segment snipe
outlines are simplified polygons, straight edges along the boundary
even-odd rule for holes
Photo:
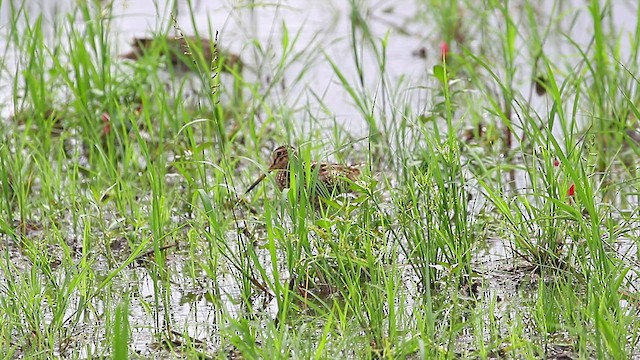
[[[351,183],[357,180],[360,175],[360,171],[357,166],[353,166],[331,163],[319,163],[315,161],[311,163],[312,181],[315,181],[315,189],[314,200],[319,196],[328,196],[350,192],[351,190]],[[295,148],[289,145],[283,145],[274,150],[271,157],[271,163],[267,172],[276,172],[274,177],[277,185],[280,190],[290,187],[291,171],[295,171],[292,167],[291,159],[298,161],[297,152]],[[249,192],[254,188],[265,178],[267,174],[262,174],[257,180],[252,183],[245,193]]]
[[[153,49],[158,50],[162,55],[166,55],[174,68],[180,71],[185,71],[194,70],[193,57],[184,54],[192,51],[197,48],[202,54],[206,64],[210,64],[213,59],[214,53],[213,49],[217,50],[217,57],[219,62],[220,70],[224,72],[231,72],[235,70],[241,72],[243,67],[243,63],[238,55],[222,50],[218,47],[209,39],[192,36],[183,36],[175,38],[163,35],[152,37],[148,37],[134,38],[131,44],[132,48],[132,52],[119,56],[122,58],[137,60]]]

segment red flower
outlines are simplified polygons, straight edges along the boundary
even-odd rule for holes
[[[555,159],[557,160],[554,160],[553,165],[554,167],[558,167],[560,164],[559,160]]]
[[[102,123],[103,121],[102,135],[106,135],[110,133],[111,129],[110,124],[110,116],[107,112],[103,112],[101,116]]]
[[[575,184],[571,184],[568,190],[568,194],[571,198],[572,197],[575,195]]]
[[[448,55],[450,50],[447,42],[446,41],[442,41],[440,44],[440,52],[441,60],[444,61],[447,59]]]

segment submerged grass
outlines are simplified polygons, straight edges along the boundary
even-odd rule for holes
[[[242,51],[255,54],[255,63],[231,67],[214,30],[201,35],[213,41],[202,43],[184,35],[177,17],[134,62],[118,58],[111,35],[113,4],[78,2],[75,10],[49,18],[15,2],[0,2],[8,26],[1,28],[4,47],[0,68],[10,100],[3,106],[13,114],[2,122],[0,150],[0,249],[0,344],[7,358],[177,357],[222,358],[540,358],[567,355],[582,358],[627,358],[638,356],[637,290],[638,176],[637,40],[626,46],[613,17],[613,2],[592,0],[587,7],[568,10],[558,0],[547,10],[532,2],[448,2],[419,0],[414,16],[393,31],[380,31],[380,14],[393,14],[393,6],[382,11],[363,1],[347,3],[349,54],[336,55],[325,35],[303,36],[303,28],[292,30],[286,21],[274,25],[267,42],[258,36]],[[310,161],[367,161],[354,194],[324,201],[320,210],[309,197]],[[426,43],[446,42],[437,54],[415,62],[426,68],[425,75],[417,78],[393,68],[392,44],[428,23],[436,23]],[[298,144],[301,158],[290,190],[272,192],[273,176],[247,196],[244,188],[267,167],[265,158],[274,144]],[[344,96],[359,116],[365,136],[352,134],[331,109],[335,96]],[[322,93],[307,85],[317,64],[325,64],[332,86]],[[586,42],[573,37],[575,22],[587,14],[594,36]],[[186,7],[191,28],[198,28],[196,7]],[[490,253],[497,238],[504,248],[496,260]],[[254,4],[243,10],[254,16],[268,5]]]

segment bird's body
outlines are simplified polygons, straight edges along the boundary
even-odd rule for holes
[[[167,55],[169,61],[175,69],[182,71],[194,70],[194,61],[193,56],[185,55],[193,52],[196,49],[201,52],[206,64],[210,64],[215,57],[219,62],[220,70],[224,72],[231,72],[235,69],[241,72],[243,64],[239,56],[229,52],[220,50],[211,40],[204,38],[200,38],[193,36],[183,36],[176,38],[165,36],[150,37],[134,38],[132,44],[132,51],[120,57],[138,61],[145,53],[155,49],[164,55]]]
[[[311,176],[312,182],[315,182],[315,186],[311,189],[313,197],[322,196],[330,196],[351,191],[351,183],[357,180],[360,175],[359,167],[332,163],[326,163],[312,162],[310,165]],[[271,158],[271,163],[268,169],[269,172],[276,172],[274,176],[277,187],[282,190],[290,187],[291,175],[291,171],[295,171],[295,166],[301,165],[298,161],[296,149],[288,145],[284,145],[275,149]],[[247,193],[260,183],[267,175],[263,174],[248,188]]]

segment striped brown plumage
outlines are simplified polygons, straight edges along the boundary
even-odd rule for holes
[[[351,188],[350,183],[356,181],[360,175],[359,167],[332,163],[324,163],[312,162],[310,167],[311,169],[311,178],[316,180],[315,187],[311,190],[315,192],[314,197],[321,196],[328,196],[350,192]],[[290,183],[291,177],[290,173],[292,165],[291,158],[297,161],[297,152],[295,148],[289,145],[283,145],[274,150],[271,157],[271,163],[267,172],[275,172],[274,176],[277,187],[281,190],[290,187]],[[249,187],[245,193],[249,192],[265,178],[267,174],[263,174]]]

